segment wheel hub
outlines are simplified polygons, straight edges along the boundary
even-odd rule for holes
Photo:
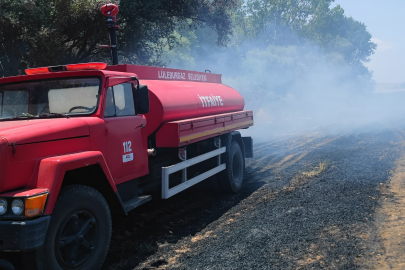
[[[96,220],[90,212],[86,211],[76,211],[66,217],[59,227],[55,241],[55,251],[58,262],[64,269],[76,269],[84,265],[92,256],[98,237],[98,225]]]

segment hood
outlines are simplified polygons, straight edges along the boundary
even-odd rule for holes
[[[51,119],[37,119],[8,121],[0,122],[0,138],[3,138],[7,140],[8,144],[16,143],[17,145],[49,141],[86,136],[89,136],[89,128],[87,122],[80,118],[55,118]]]

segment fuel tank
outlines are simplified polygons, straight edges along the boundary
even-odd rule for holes
[[[149,135],[156,131],[161,125],[167,122],[207,116],[231,112],[242,111],[244,108],[244,99],[236,90],[221,83],[221,75],[209,73],[163,68],[132,65],[118,65],[109,67],[106,69],[117,71],[135,73],[140,80],[140,84],[148,86],[150,102],[150,112],[146,114],[147,122],[144,132]]]

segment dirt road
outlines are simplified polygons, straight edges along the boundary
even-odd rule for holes
[[[202,191],[194,189],[165,201],[154,202],[136,210],[127,217],[115,221],[111,248],[103,269],[321,269],[404,269],[405,253],[405,129],[395,129],[378,126],[371,126],[357,130],[332,134],[321,132],[282,139],[256,144],[255,158],[248,162],[246,182],[243,191],[237,195],[220,195],[209,189]]]

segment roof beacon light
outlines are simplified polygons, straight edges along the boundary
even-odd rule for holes
[[[71,71],[90,70],[101,70],[106,68],[107,64],[106,63],[98,62],[92,62],[88,63],[71,64],[64,66],[60,66],[42,67],[38,68],[26,69],[25,71],[27,75],[32,75],[48,73],[55,72]]]
[[[66,65],[66,69],[69,71],[88,70],[101,70],[106,68],[107,66],[107,64],[106,63],[98,62],[91,62],[93,63],[88,63],[74,64]]]
[[[100,10],[103,15],[108,17],[109,16],[116,17],[119,11],[119,7],[117,5],[113,4],[109,3],[111,4],[106,4],[101,7]]]
[[[50,73],[49,69],[46,67],[42,67],[38,68],[26,69],[25,71],[27,75],[33,75],[37,74]]]

